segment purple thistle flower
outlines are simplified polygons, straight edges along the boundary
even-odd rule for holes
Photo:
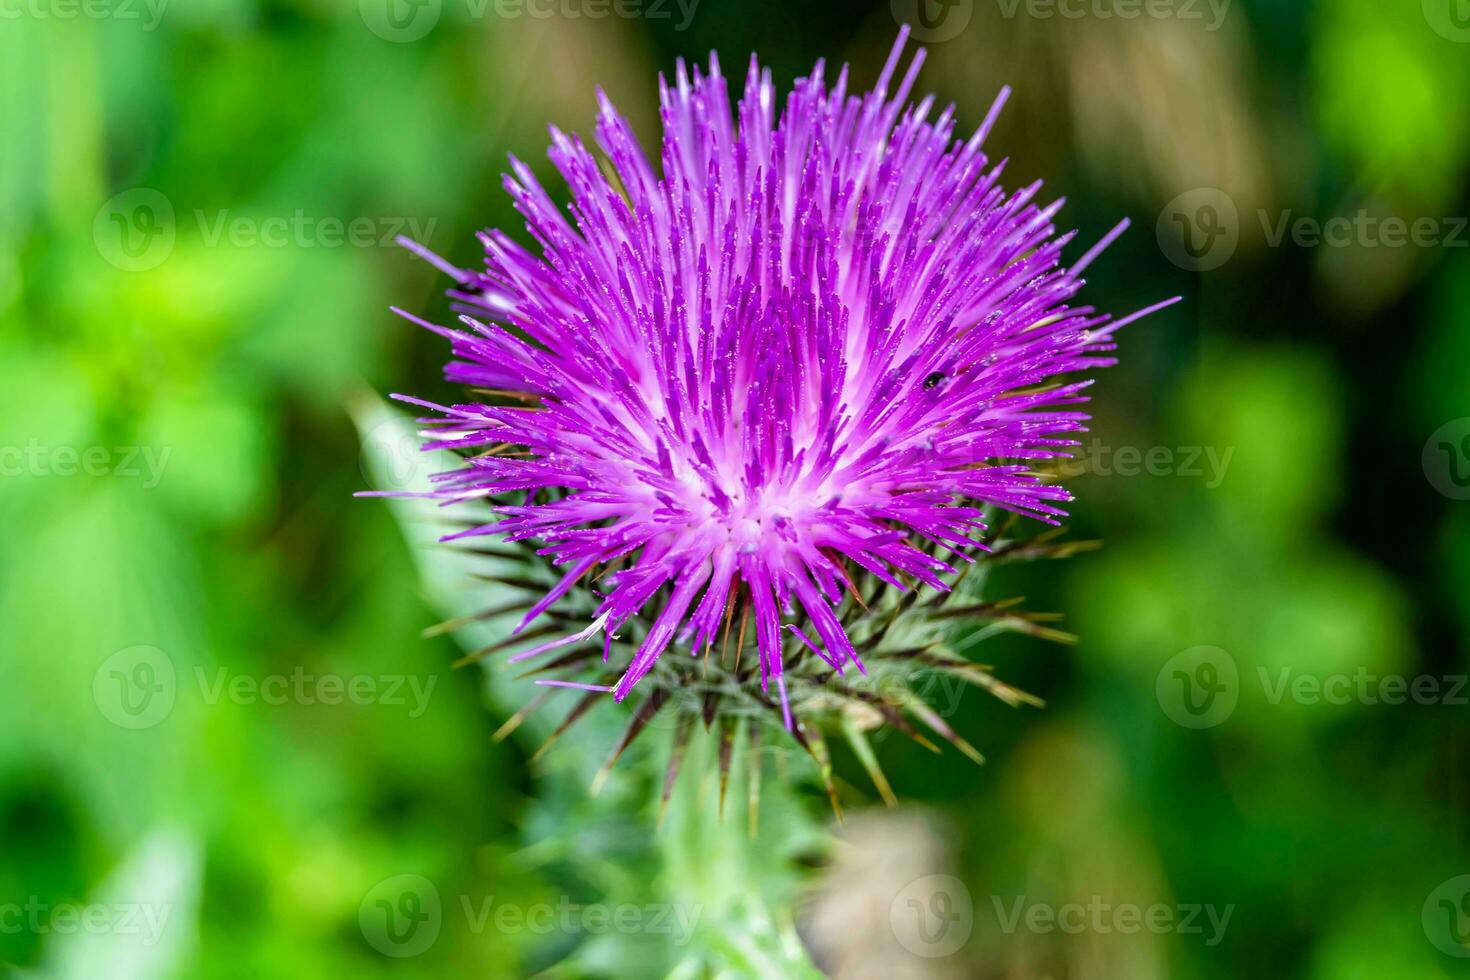
[[[600,567],[598,603],[586,629],[517,654],[522,660],[602,636],[605,663],[618,630],[653,608],[647,632],[612,692],[621,702],[675,642],[706,652],[736,607],[753,620],[762,691],[775,684],[790,728],[782,633],[793,636],[837,673],[864,668],[839,614],[859,598],[848,571],[854,567],[897,589],[948,589],[943,576],[980,546],[986,508],[1000,508],[1055,523],[1069,494],[1031,471],[1034,463],[1068,456],[1086,422],[1084,371],[1113,364],[1114,331],[1166,303],[1118,321],[1073,302],[1088,264],[1127,226],[1123,223],[1067,269],[1053,219],[1063,203],[1038,204],[1039,182],[1009,194],[982,147],[1007,97],[1004,90],[975,134],[957,140],[953,106],[935,115],[934,98],[906,104],[924,57],[921,49],[894,88],[908,30],[903,31],[873,91],[849,95],[846,67],[829,87],[821,62],[779,109],[771,74],[753,59],[733,118],[726,79],[712,55],[707,75],[679,63],[673,86],[661,80],[662,166],[657,170],[602,92],[595,139],[610,167],[579,139],[552,129],[551,159],[572,191],[571,221],[518,159],[504,182],[542,251],[534,255],[500,231],[484,232],[485,270],[461,270],[413,245],[460,284],[452,293],[466,329],[445,329],[402,314],[452,340],[448,379],[487,391],[497,402],[441,406],[403,397],[437,412],[438,437],[425,447],[466,452],[464,468],[436,476],[432,495],[447,503],[490,498],[502,519],[455,535],[535,540],[564,576],[525,616],[518,633]]]

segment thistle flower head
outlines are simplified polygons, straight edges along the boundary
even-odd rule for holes
[[[1054,523],[1069,495],[1034,472],[1047,460],[1067,455],[1086,422],[1084,372],[1107,365],[1121,321],[1074,303],[1086,267],[1123,225],[1067,268],[1054,221],[1062,202],[1041,203],[1039,183],[1008,193],[983,146],[1007,95],[971,136],[959,136],[953,107],[937,111],[933,97],[909,105],[923,51],[899,75],[906,31],[871,92],[852,94],[846,67],[831,81],[821,63],[780,103],[769,72],[752,60],[735,107],[718,60],[660,83],[663,142],[657,167],[603,94],[593,148],[553,128],[550,158],[571,190],[569,216],[519,160],[504,184],[540,247],[530,252],[499,230],[484,233],[485,267],[465,270],[418,250],[454,278],[461,330],[430,326],[453,342],[447,378],[479,390],[476,402],[446,406],[405,399],[436,411],[431,449],[453,448],[465,457],[463,468],[437,476],[433,495],[447,502],[489,498],[501,519],[462,532],[530,542],[559,569],[560,581],[527,610],[522,630],[575,589],[591,598],[582,627],[518,654],[518,659],[601,641],[602,660],[620,671],[611,690],[622,701],[663,658],[707,653],[736,621],[752,632],[759,685],[792,725],[787,683],[794,654],[829,676],[867,669],[849,621],[868,602],[858,581],[896,592],[950,589],[949,576],[986,546],[986,516],[1002,509]],[[630,657],[613,652],[612,639],[629,631],[642,635]]]

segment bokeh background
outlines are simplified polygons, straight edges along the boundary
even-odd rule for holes
[[[884,815],[850,754],[836,760],[851,819],[842,845],[811,872],[796,924],[836,976],[1392,980],[1470,975],[1470,687],[1470,229],[1470,11],[1462,0],[952,0],[513,2],[484,0],[0,0],[0,924],[0,960],[20,976],[86,978],[646,976],[628,963],[567,965],[583,935],[467,917],[459,905],[599,902],[602,891],[536,854],[571,836],[613,848],[647,823],[611,829],[539,794],[533,742],[490,738],[511,710],[449,636],[421,636],[439,617],[395,512],[364,490],[376,391],[445,396],[440,340],[389,315],[390,303],[442,318],[441,276],[391,243],[401,233],[472,265],[478,228],[518,225],[498,186],[510,151],[547,176],[545,123],[587,132],[601,84],[652,142],[657,73],[714,49],[732,71],[757,50],[785,85],[823,56],[871,83],[902,19],[915,23],[931,54],[922,82],[976,126],[1002,83],[1017,93],[990,142],[1016,184],[1039,177],[1070,200],[1062,220],[1093,240],[1124,215],[1135,228],[1092,269],[1091,301],[1122,313],[1178,293],[1183,303],[1125,332],[1121,365],[1099,384],[1072,534],[1105,546],[1069,560],[1004,570],[994,588],[1063,614],[1075,646],[1001,635],[975,655],[1049,704],[1020,712],[971,692],[949,706],[951,722],[990,758],[983,769],[888,738],[877,749],[904,806]],[[363,924],[382,881],[422,874],[452,909],[431,948],[394,956]],[[896,926],[906,893],[939,918],[917,939]]]

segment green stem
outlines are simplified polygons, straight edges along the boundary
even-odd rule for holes
[[[822,978],[798,937],[792,912],[803,882],[794,858],[805,849],[826,847],[827,834],[785,780],[764,780],[758,831],[752,835],[741,799],[731,799],[722,817],[718,803],[718,736],[700,726],[688,743],[686,769],[671,798],[666,822],[656,844],[667,895],[698,915],[698,929],[670,977],[712,976]],[[760,765],[749,739],[740,738],[732,766],[731,786],[745,786],[752,765]]]

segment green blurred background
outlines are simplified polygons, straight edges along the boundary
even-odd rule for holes
[[[547,8],[488,0],[0,0],[0,960],[22,976],[168,978],[586,975],[555,964],[578,937],[529,928],[475,928],[456,912],[420,956],[386,956],[360,922],[375,887],[396,874],[426,875],[449,903],[555,903],[571,886],[524,854],[543,838],[611,832],[537,811],[534,743],[490,739],[509,712],[450,638],[420,636],[438,618],[389,506],[350,496],[368,485],[355,424],[378,391],[445,397],[442,342],[389,316],[390,303],[443,319],[442,277],[391,242],[401,232],[472,265],[480,227],[520,228],[498,185],[508,151],[548,173],[545,124],[588,132],[599,83],[653,142],[657,72],[715,49],[731,73],[757,50],[784,86],[823,56],[872,82],[901,19],[919,18],[932,57],[921,82],[976,126],[1002,83],[1018,90],[990,143],[1016,184],[1039,177],[1070,202],[1062,221],[1094,239],[1124,215],[1135,228],[1093,268],[1089,301],[1122,313],[1177,293],[1185,302],[1123,334],[1122,365],[1101,381],[1072,534],[1106,546],[1068,561],[1005,570],[996,587],[1065,616],[1075,647],[1012,636],[988,641],[983,659],[1049,705],[1020,713],[972,692],[954,704],[950,721],[991,759],[984,769],[889,738],[877,747],[904,809],[851,821],[848,846],[815,871],[797,923],[835,976],[1044,978],[1265,977],[1358,980],[1470,976],[1470,689],[1470,604],[1470,10],[1463,0],[998,0],[557,1]],[[910,872],[879,869],[887,847],[956,880],[970,918],[956,944],[906,943],[887,913]],[[1080,929],[1006,920],[1031,906],[1088,911]],[[874,802],[854,759],[837,758],[850,809]],[[1126,929],[1126,908],[1174,910],[1175,926]],[[597,975],[643,976],[612,963]]]

